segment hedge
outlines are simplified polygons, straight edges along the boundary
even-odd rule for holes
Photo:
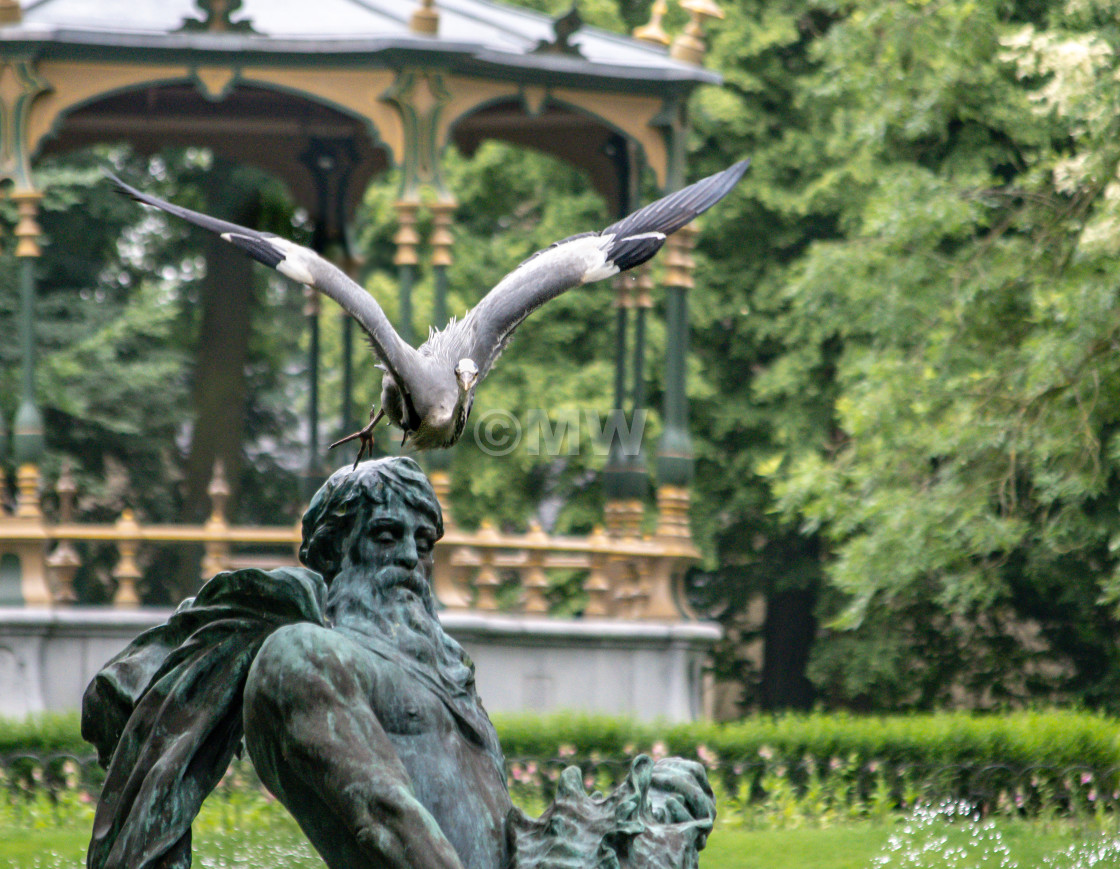
[[[807,755],[824,761],[854,756],[864,761],[939,767],[961,765],[1004,764],[1021,767],[1090,767],[1105,769],[1120,766],[1120,720],[1089,712],[1065,710],[1039,710],[986,715],[956,712],[891,716],[858,716],[846,714],[791,714],[752,717],[733,723],[697,722],[673,725],[640,723],[624,719],[576,714],[540,716],[494,716],[504,751],[511,758],[550,758],[560,756],[619,758],[657,747],[669,753],[688,757],[715,756],[720,764],[753,764],[762,759],[796,763]]]
[[[509,764],[510,786],[542,807],[550,800],[561,769],[569,764],[582,767],[587,787],[607,788],[620,781],[635,754],[676,755],[703,761],[722,804],[746,818],[750,813],[787,817],[800,812],[807,818],[880,814],[924,802],[961,801],[979,811],[1089,813],[1120,811],[1120,721],[1090,712],[1048,710],[989,715],[962,713],[865,717],[841,714],[760,716],[733,723],[697,722],[671,725],[580,714],[493,716]],[[80,740],[78,715],[40,715],[23,721],[0,721],[0,781],[8,781],[9,796],[31,793],[37,781],[54,790],[74,774],[94,794],[102,777],[92,759],[93,749]],[[81,758],[77,766],[65,756]]]
[[[1065,710],[1038,710],[993,715],[956,712],[894,716],[859,716],[844,714],[791,714],[751,717],[738,722],[644,723],[622,718],[571,713],[540,716],[497,714],[493,716],[505,754],[511,758],[551,759],[569,757],[623,760],[639,752],[662,751],[692,758],[715,755],[721,764],[756,763],[761,758],[795,762],[807,755],[821,759],[857,757],[865,761],[933,767],[959,765],[1002,764],[1021,766],[1120,768],[1120,720],[1089,712]],[[92,748],[80,739],[78,714],[42,714],[21,720],[0,719],[0,756],[22,753],[59,753],[92,754]]]

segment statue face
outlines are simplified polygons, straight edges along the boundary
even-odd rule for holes
[[[377,586],[404,585],[422,593],[419,585],[428,586],[433,568],[433,551],[437,536],[436,526],[429,517],[403,503],[401,499],[390,496],[385,504],[374,506],[355,526],[346,557],[352,567],[374,572]]]

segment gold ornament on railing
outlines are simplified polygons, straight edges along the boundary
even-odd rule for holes
[[[118,536],[119,560],[111,573],[118,584],[113,599],[113,605],[123,608],[134,608],[140,605],[138,590],[138,584],[142,574],[136,562],[136,557],[138,550],[140,531],[132,510],[125,508],[115,526]]]
[[[71,604],[77,600],[73,585],[76,573],[81,564],[81,559],[69,540],[61,539],[46,560],[53,579],[53,597],[56,603]],[[72,523],[74,499],[76,488],[69,462],[63,460],[55,489],[59,499],[59,523],[64,526]]]
[[[204,555],[201,565],[201,578],[203,582],[227,568],[230,547],[227,539],[228,525],[225,513],[230,491],[226,478],[223,461],[219,458],[215,460],[211,480],[206,491],[211,501],[211,514],[205,525],[205,530],[208,538],[204,545]]]
[[[613,516],[619,527],[613,536],[599,526],[589,537],[550,536],[534,520],[525,534],[505,533],[486,520],[475,533],[450,526],[434,552],[433,591],[440,604],[449,610],[497,611],[500,601],[509,611],[537,617],[548,614],[553,579],[575,572],[585,574],[586,616],[677,621],[683,616],[673,590],[678,577],[698,557],[689,535],[687,487],[661,487],[657,493],[660,517],[656,536],[638,536],[639,501]],[[69,468],[63,468],[58,481],[59,522],[43,524],[41,539],[58,541],[52,553],[42,547],[42,577],[51,577],[51,591],[44,582],[42,601],[71,601],[73,580],[82,554],[73,547],[80,540],[115,545],[120,558],[110,574],[114,582],[113,602],[118,606],[138,607],[142,573],[138,564],[140,547],[148,542],[204,546],[203,580],[220,571],[242,567],[270,568],[294,563],[301,535],[299,524],[270,527],[231,526],[226,515],[230,490],[223,467],[217,462],[208,490],[211,500],[210,518],[202,525],[140,525],[131,510],[124,510],[114,524],[80,523],[73,520],[75,487]],[[20,476],[21,500],[25,511],[38,507],[38,472],[34,466],[24,466]],[[286,554],[243,556],[230,553],[233,547],[241,544],[291,547]],[[13,517],[12,528],[23,528],[33,524]],[[517,598],[504,595],[507,584],[518,591]]]
[[[670,49],[670,56],[677,60],[698,65],[702,63],[707,48],[703,38],[705,19],[711,18],[720,19],[724,18],[724,11],[712,0],[681,0],[680,7],[689,13],[690,19],[684,30],[673,42]]]
[[[533,548],[528,551],[527,564],[521,583],[523,591],[525,612],[534,615],[547,614],[549,606],[546,594],[549,587],[548,578],[543,566],[543,549]],[[525,537],[526,542],[547,544],[548,538],[538,521],[534,519],[530,523],[528,532]]]
[[[475,580],[475,584],[477,593],[476,608],[483,611],[497,611],[497,591],[501,583],[500,578],[494,566],[494,555],[495,551],[492,547],[480,550],[480,563]],[[477,535],[479,539],[488,540],[495,540],[499,537],[491,520],[483,520]]]
[[[603,551],[609,547],[610,540],[602,526],[596,526],[588,540],[592,550],[589,574],[584,590],[588,597],[588,603],[584,613],[587,617],[602,617],[610,615],[611,597],[611,587],[607,573],[607,554]]]

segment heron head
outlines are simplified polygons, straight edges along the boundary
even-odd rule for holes
[[[479,370],[475,362],[469,358],[462,358],[457,364],[455,368],[455,374],[459,387],[461,393],[468,393],[477,384],[479,377]]]

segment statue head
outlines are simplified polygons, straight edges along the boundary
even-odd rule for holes
[[[345,468],[333,473],[312,499],[302,521],[302,543],[299,554],[302,563],[321,574],[329,585],[342,566],[344,558],[356,543],[354,531],[360,523],[369,523],[378,512],[400,511],[424,518],[434,528],[436,540],[443,535],[442,515],[439,503],[429,481],[417,463],[409,457],[389,457],[360,463],[355,469]]]

